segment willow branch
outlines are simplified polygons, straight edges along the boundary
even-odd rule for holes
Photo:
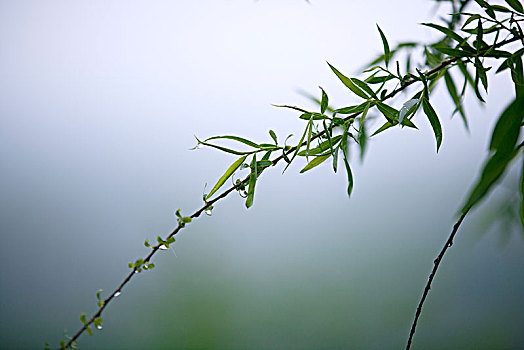
[[[452,231],[448,239],[445,244],[440,253],[434,261],[433,269],[429,277],[425,287],[424,291],[417,308],[414,320],[411,327],[409,338],[407,343],[406,350],[409,350],[414,336],[418,320],[420,316],[422,309],[424,303],[431,288],[431,284],[437,272],[439,266],[447,250],[453,245],[453,241],[456,234],[461,224],[469,211],[469,209],[463,213],[453,227]]]
[[[103,305],[98,310],[78,331],[65,345],[66,349],[70,347],[86,330],[97,318],[101,316],[107,305],[115,299],[124,288],[139,271],[135,266],[132,270],[110,296],[103,301]],[[235,190],[237,190],[248,182],[250,176],[248,176],[239,183],[232,186],[213,199],[207,202],[200,208],[190,215],[191,218],[196,218],[200,216],[202,212],[220,200],[226,197]],[[441,62],[440,64],[424,73],[428,77],[433,74],[461,59],[462,58],[454,57]],[[412,78],[396,89],[384,97],[382,101],[388,100],[414,83],[421,80],[418,78]],[[482,50],[484,52],[493,47],[499,47],[518,40],[523,39],[523,36],[514,36],[514,37],[500,42],[494,45],[487,47]],[[151,247],[151,252],[143,259],[144,263],[149,262],[160,249],[161,243]],[[181,223],[166,237],[166,241],[177,234],[177,233],[187,225]],[[302,144],[292,147],[285,151],[286,155],[290,155],[298,148],[306,145],[308,141],[304,141]],[[418,308],[417,313],[408,344],[408,349],[416,326],[416,322],[420,313]],[[311,136],[312,141],[324,135],[326,131],[321,131]],[[346,117],[343,121],[358,117],[362,112],[357,112]],[[272,160],[273,166],[277,165],[284,157],[281,155]],[[427,293],[426,291],[419,306],[421,310],[422,304],[426,297]],[[434,277],[430,276],[428,287]],[[443,251],[447,250],[446,246]]]

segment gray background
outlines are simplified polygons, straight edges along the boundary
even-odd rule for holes
[[[142,242],[170,232],[175,224],[173,210],[180,208],[187,214],[200,207],[204,183],[212,185],[235,158],[211,149],[187,151],[196,144],[193,135],[201,137],[224,134],[241,135],[260,142],[269,142],[268,129],[274,129],[281,138],[304,127],[295,112],[272,108],[271,103],[313,106],[296,89],[318,94],[318,84],[324,87],[337,107],[357,102],[329,70],[326,59],[347,74],[354,74],[383,48],[375,26],[378,22],[392,44],[402,41],[437,38],[437,34],[416,24],[434,18],[435,4],[429,1],[277,1],[222,0],[218,1],[0,1],[0,219],[2,263],[0,269],[0,347],[4,349],[42,348],[45,341],[57,345],[66,328],[71,335],[80,327],[79,314],[96,310],[95,290],[113,291],[128,271],[127,263],[148,253]],[[202,217],[181,234],[173,248],[155,257],[156,269],[136,277],[104,314],[104,330],[80,339],[80,349],[134,349],[157,348],[211,349],[402,348],[433,260],[448,235],[459,208],[486,155],[491,126],[514,92],[507,77],[500,76],[490,82],[490,93],[483,109],[469,92],[466,104],[472,131],[466,132],[459,117],[450,120],[451,104],[440,87],[432,100],[442,119],[445,140],[437,156],[430,127],[422,114],[415,118],[419,131],[396,128],[373,139],[364,163],[353,157],[355,188],[351,201],[346,198],[346,177],[324,165],[306,174],[297,174],[303,164],[294,164],[283,177],[280,167],[266,172],[258,184],[254,207],[248,211],[237,194],[217,205],[212,217]],[[472,213],[446,257],[427,302],[415,340],[416,349],[524,348],[524,312],[522,265],[524,254],[521,230],[485,230],[495,209],[485,206]],[[514,167],[502,186],[489,198],[492,204],[515,191],[519,169]]]

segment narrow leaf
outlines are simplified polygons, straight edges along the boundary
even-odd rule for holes
[[[321,86],[320,88],[322,92],[321,107],[321,113],[324,114],[328,106],[328,97],[323,88]]]
[[[493,132],[490,148],[492,155],[486,163],[478,180],[462,210],[463,213],[471,208],[475,205],[489,192],[491,188],[504,173],[508,165],[515,156],[519,153],[519,148],[515,146],[519,138],[520,126],[524,117],[524,96],[519,96],[506,108],[499,118]]]
[[[517,142],[520,131],[520,126],[524,117],[524,96],[520,96],[511,103],[504,111],[499,118],[495,126],[493,131],[489,149],[492,151],[497,151],[508,152],[514,148]]]
[[[362,90],[353,83],[351,79],[347,77],[340,72],[328,62],[327,62],[329,66],[332,70],[337,76],[343,84],[347,87],[353,92],[360,97],[367,99],[369,98]]]
[[[272,138],[275,143],[275,145],[278,145],[277,136],[273,130],[269,130],[270,137]]]
[[[356,78],[351,78],[352,82],[354,83],[367,93],[370,96],[378,100],[378,98],[373,90],[364,82]]]
[[[372,137],[390,128],[396,124],[393,124],[388,121],[385,123],[377,130],[371,135]]]
[[[382,102],[377,102],[377,105],[376,105],[379,110],[386,118],[390,123],[395,124],[398,122],[399,111],[394,108],[389,106],[386,104]]]
[[[229,167],[206,197],[206,200],[210,198],[217,190],[221,188],[228,178],[242,165],[245,160],[247,156],[243,156],[237,160]]]
[[[524,156],[523,158],[523,163],[521,166],[521,172],[522,172],[519,186],[521,199],[520,208],[519,214],[520,214],[521,223],[524,229]]]
[[[441,45],[437,45],[433,47],[439,51],[449,56],[454,57],[470,57],[474,56],[474,54],[458,49],[452,48],[445,46]]]
[[[442,141],[442,131],[440,122],[436,113],[433,108],[429,102],[426,98],[423,98],[422,103],[423,109],[430,123],[434,133],[437,145],[437,153],[439,149]]]
[[[345,165],[348,181],[348,187],[347,189],[348,197],[350,197],[352,192],[353,186],[353,178],[351,169],[349,164],[347,150],[343,149],[343,160]]]
[[[316,157],[307,164],[300,172],[301,173],[303,173],[319,165],[329,158],[333,154],[329,153],[325,153],[327,154],[321,155]]]
[[[261,146],[251,141],[241,137],[228,135],[223,135],[225,136],[217,136],[211,137],[203,141],[206,142],[218,139],[227,139],[236,141],[244,144],[254,148],[261,148]]]
[[[512,7],[515,10],[521,13],[524,13],[524,10],[523,6],[519,0],[505,0],[508,5]]]
[[[386,38],[380,27],[379,27],[377,23],[377,28],[381,37],[384,49],[384,58],[386,66],[387,67],[389,62],[390,56],[390,48]]]
[[[455,111],[458,111],[461,116],[463,121],[466,128],[467,129],[469,129],[468,123],[462,106],[462,102],[460,97],[459,96],[454,82],[450,73],[446,71],[445,75],[444,75],[446,86],[448,90],[450,96],[456,107]]]
[[[234,150],[221,146],[216,145],[202,141],[198,140],[198,137],[197,140],[200,144],[210,147],[218,149],[227,153],[229,153],[237,155],[246,155],[251,154],[255,151],[238,151]]]
[[[412,99],[405,102],[399,112],[399,120],[398,120],[400,124],[402,123],[405,117],[411,109],[419,103],[419,99]]]
[[[312,149],[309,150],[308,155],[312,155],[311,156],[320,154],[329,149],[334,145],[338,144],[342,137],[342,135],[338,135],[332,138],[330,136],[328,140],[321,143],[316,147]],[[306,156],[306,150],[305,150],[298,152],[298,156]]]
[[[257,167],[256,154],[254,154],[252,159],[251,166],[251,172],[250,176],[249,181],[248,195],[246,201],[246,207],[249,208],[252,206],[254,198],[255,188],[256,183],[258,175],[257,172]]]
[[[422,23],[422,25],[430,27],[435,29],[438,30],[443,33],[448,37],[460,43],[465,39],[461,37],[461,36],[454,32],[450,29],[436,24],[430,23]]]

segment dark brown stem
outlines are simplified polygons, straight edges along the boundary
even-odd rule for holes
[[[424,291],[417,308],[414,320],[412,324],[410,333],[406,348],[406,350],[409,350],[411,346],[413,337],[416,329],[417,323],[421,313],[423,305],[431,288],[431,284],[437,272],[439,266],[447,250],[453,245],[453,241],[456,234],[461,224],[469,211],[469,209],[463,213],[453,227],[452,231],[448,239],[445,244],[440,253],[434,261],[433,269],[429,277],[425,287]]]

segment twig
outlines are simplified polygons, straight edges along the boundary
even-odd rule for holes
[[[434,261],[434,266],[426,284],[424,291],[417,308],[415,317],[411,327],[409,338],[407,343],[406,350],[409,350],[411,345],[414,334],[416,329],[417,323],[421,313],[423,305],[431,288],[431,284],[437,272],[439,266],[446,252],[453,244],[453,240],[461,224],[469,211],[469,209],[463,213],[453,227],[452,231],[449,237],[437,258]]]

